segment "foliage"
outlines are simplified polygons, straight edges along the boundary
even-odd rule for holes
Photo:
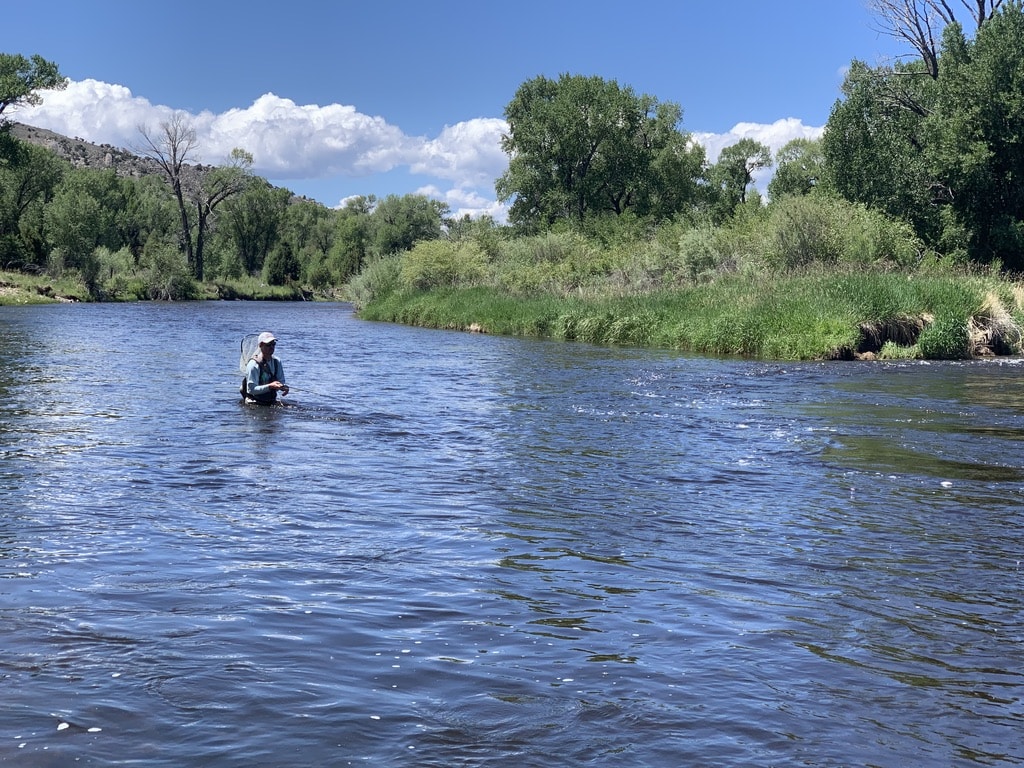
[[[434,200],[422,195],[389,195],[376,206],[371,215],[370,239],[375,253],[382,256],[409,250],[419,241],[439,239],[442,235],[444,220],[449,211],[447,204]]]
[[[709,224],[702,224],[682,232],[678,242],[678,258],[677,265],[678,273],[691,283],[704,283],[714,278],[730,255],[726,240],[724,228],[714,227]]]
[[[301,266],[289,242],[283,240],[271,253],[264,263],[263,272],[265,281],[270,285],[276,286],[285,285],[298,280]]]
[[[335,220],[332,242],[327,253],[325,262],[333,279],[339,283],[345,282],[359,273],[368,259],[371,235],[371,212],[376,199],[370,198],[358,198],[349,202],[338,214]]]
[[[611,274],[612,268],[608,250],[596,248],[580,234],[572,232],[550,233],[514,239],[506,244],[500,252],[497,265],[492,272],[496,284],[513,294],[526,295],[537,291],[564,295],[578,292],[597,278]]]
[[[141,261],[143,283],[147,298],[171,301],[193,299],[198,296],[198,287],[192,275],[188,264],[183,255],[176,249],[160,246],[146,250]]]
[[[139,300],[147,298],[145,283],[135,263],[134,256],[127,247],[116,251],[100,246],[93,252],[92,259],[95,266],[95,274],[91,294],[99,300],[112,301],[122,301]]]
[[[1008,269],[1024,270],[1024,141],[1024,11],[1020,3],[1009,3],[996,12],[977,32],[975,40],[968,42],[957,24],[946,28],[943,40],[935,108],[927,119],[927,154],[937,176],[948,193],[948,204],[969,234],[969,249],[973,259],[985,262],[1001,260]]]
[[[831,264],[845,263],[871,267],[886,266],[902,269],[913,267],[922,258],[924,246],[907,223],[889,218],[881,212],[828,195],[790,196],[772,204],[765,230],[764,260],[773,269],[793,270],[816,263]]]
[[[522,84],[504,112],[510,128],[501,145],[510,158],[508,169],[495,183],[500,200],[512,200],[509,221],[525,229],[547,228],[562,219],[582,223],[587,217],[602,213],[622,214],[630,210],[659,219],[668,218],[694,201],[704,159],[703,150],[678,129],[682,113],[679,106],[671,103],[660,104],[650,95],[637,96],[631,89],[600,78],[562,74],[557,81],[540,76]]]
[[[779,150],[775,159],[776,166],[775,171],[767,187],[768,196],[773,201],[777,201],[786,196],[798,196],[810,194],[821,185],[825,172],[825,160],[822,147],[822,141],[803,138],[797,138],[790,141]]]
[[[19,54],[0,53],[0,116],[10,106],[33,106],[42,103],[38,90],[63,90],[67,84],[67,79],[60,73],[56,64],[45,59],[38,55],[34,55],[29,58]]]
[[[373,259],[348,285],[348,297],[357,309],[366,307],[372,302],[386,296],[390,296],[397,292],[401,285],[401,259],[395,256]]]
[[[53,198],[46,207],[44,219],[46,240],[52,249],[61,253],[64,268],[81,268],[98,247],[117,249],[125,240],[119,226],[119,214],[127,208],[127,202],[122,184],[112,171],[85,171],[78,169],[68,172],[54,190]]]
[[[226,277],[237,277],[243,274],[253,274],[262,270],[264,261],[277,241],[288,201],[288,192],[275,189],[262,179],[256,179],[237,195],[225,203],[219,224],[215,252],[219,254],[215,264],[214,274]]]
[[[211,218],[218,207],[226,201],[244,191],[252,181],[251,168],[253,161],[252,155],[238,147],[231,152],[228,164],[215,167],[200,176],[198,181],[190,191],[191,204],[196,208],[195,223],[195,243],[194,250],[188,250],[193,273],[199,282],[203,280],[205,268],[205,243]],[[185,231],[183,237],[191,237],[191,232]]]
[[[862,204],[908,222],[926,242],[935,242],[939,229],[939,214],[935,205],[939,191],[921,148],[924,142],[924,117],[934,100],[935,82],[919,74],[912,63],[874,69],[854,60],[842,88],[844,99],[836,102],[829,117],[821,146],[825,164],[825,184],[850,201]]]
[[[487,265],[485,253],[472,242],[460,243],[438,240],[420,242],[401,256],[401,277],[403,284],[414,290],[427,290],[440,287],[451,287],[463,284],[472,284],[480,280],[484,274]]]
[[[718,220],[723,220],[732,215],[736,208],[747,201],[747,190],[753,182],[753,172],[771,165],[771,154],[768,147],[750,138],[745,138],[722,150],[718,160],[709,172],[715,195],[714,209]]]
[[[48,250],[43,225],[45,209],[52,199],[57,186],[70,166],[49,151],[17,140],[0,127],[0,263],[6,268],[39,269],[46,263]]]
[[[895,35],[909,41],[925,59],[874,69],[855,61],[843,87],[844,98],[833,107],[823,140],[827,182],[843,196],[910,223],[926,245],[959,260],[1001,264],[1009,270],[1024,270],[1024,149],[1024,8],[1019,0],[1010,2],[979,0],[971,12],[976,26],[974,40],[968,40],[947,3],[912,3],[901,0],[875,0]],[[935,45],[931,23],[940,19],[946,24],[940,48]]]

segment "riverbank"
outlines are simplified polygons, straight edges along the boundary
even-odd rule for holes
[[[454,287],[417,290],[394,283],[357,307],[360,318],[433,328],[612,345],[663,348],[712,355],[732,355],[781,360],[843,359],[963,359],[1024,354],[1024,283],[988,274],[907,275],[884,272],[813,272],[797,275],[734,275],[686,288],[618,296],[536,294],[518,295],[493,286]],[[85,302],[93,300],[81,282],[0,271],[0,305]],[[314,298],[295,287],[278,287],[251,282],[202,284],[195,298],[207,300],[261,300],[296,301]]]
[[[734,355],[783,360],[840,359],[964,359],[983,356],[1024,354],[1024,284],[987,274],[936,275],[849,271],[779,276],[768,274],[722,276],[712,282],[669,291],[623,296],[547,295],[519,296],[491,287],[443,288],[421,291],[398,287],[377,293],[358,311],[361,318],[437,328],[578,341],[598,344],[655,347],[715,355]]]
[[[16,272],[0,271],[0,306],[57,303],[69,303],[98,301],[115,302],[144,300],[146,296],[140,296],[141,290],[112,296],[93,296],[83,282],[76,276],[55,279],[46,275],[35,275]],[[317,298],[336,300],[334,296],[318,297],[296,285],[271,286],[251,278],[242,280],[207,283],[192,285],[187,298],[198,300],[233,300],[294,301],[313,300]]]
[[[80,282],[75,280],[56,280],[46,277],[13,272],[0,271],[0,306],[54,303],[70,303],[87,300],[88,292]]]

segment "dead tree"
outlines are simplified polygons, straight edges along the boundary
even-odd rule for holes
[[[880,20],[881,32],[910,44],[924,62],[926,73],[933,78],[938,78],[938,58],[942,32],[946,25],[959,22],[952,0],[869,0],[869,7]],[[960,0],[960,4],[965,8],[976,29],[984,25],[1002,5],[1005,0]]]
[[[160,124],[160,135],[154,137],[146,126],[138,126],[144,143],[139,152],[155,161],[161,169],[174,194],[178,206],[181,222],[181,241],[186,254],[189,268],[195,276],[196,268],[191,233],[191,227],[186,200],[187,193],[183,188],[185,182],[184,173],[187,161],[197,145],[196,132],[181,113],[176,113],[171,119]]]

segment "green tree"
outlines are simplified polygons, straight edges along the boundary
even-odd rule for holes
[[[802,196],[810,193],[821,183],[824,172],[824,159],[821,140],[797,138],[790,141],[779,150],[775,158],[776,168],[773,176],[767,187],[768,194],[773,202],[787,196]]]
[[[192,264],[194,277],[201,282],[204,277],[204,247],[210,219],[217,207],[227,200],[243,191],[252,179],[251,168],[253,161],[251,154],[236,147],[232,152],[228,163],[217,167],[201,176],[193,192],[192,200],[196,210],[196,238]]]
[[[166,187],[157,176],[149,175],[138,177],[125,177],[120,179],[124,195],[124,207],[116,212],[116,222],[123,242],[130,252],[133,263],[137,266],[143,250],[150,241],[168,244],[176,242],[176,210]]]
[[[301,268],[300,278],[309,274],[317,267],[325,264],[334,241],[335,231],[335,223],[338,213],[317,202],[303,198],[294,198],[288,193],[281,230],[281,239],[289,243]],[[329,275],[322,273],[321,286],[329,280]]]
[[[523,83],[505,110],[510,132],[501,140],[504,151],[510,156],[508,169],[498,180],[495,187],[501,201],[513,200],[509,213],[511,223],[527,228],[546,227],[565,219],[580,223],[589,215],[605,213],[620,215],[628,210],[667,218],[691,200],[683,199],[696,188],[696,177],[703,162],[703,151],[678,130],[682,110],[675,104],[660,104],[650,95],[637,96],[632,90],[601,78],[562,74],[557,81],[541,76]]]
[[[6,268],[36,269],[45,265],[49,249],[44,236],[43,213],[46,205],[52,198],[57,185],[71,167],[49,150],[21,141],[0,128],[0,265]]]
[[[281,194],[263,179],[256,179],[243,191],[225,205],[220,230],[223,235],[221,249],[228,252],[239,260],[240,271],[249,274],[257,274],[262,268],[265,259],[277,242],[287,202],[288,193]],[[225,254],[222,259],[222,276],[237,276],[236,270],[226,265],[233,260]]]
[[[264,278],[269,285],[285,285],[298,279],[300,272],[300,264],[288,240],[282,240],[268,256],[264,264],[263,271]]]
[[[126,207],[125,193],[120,181],[112,170],[74,169],[67,173],[56,189],[52,200],[45,208],[46,237],[49,244],[60,257],[58,268],[84,269],[97,248],[102,246],[114,252],[124,245],[122,233],[118,226],[117,214]]]
[[[928,140],[927,155],[958,223],[967,229],[971,259],[986,261],[1000,260],[1009,269],[1024,270],[1024,81],[1024,10],[1020,1],[1006,3],[978,29],[974,41],[967,41],[960,26],[952,23],[945,30],[939,69],[938,94],[933,111],[927,118]]]
[[[843,98],[834,104],[821,141],[828,185],[849,201],[861,203],[908,222],[925,241],[935,243],[941,226],[938,208],[942,195],[925,155],[924,117],[930,110],[935,98],[935,80],[921,73],[921,67],[912,62],[889,68],[873,69],[854,60],[842,87]]]
[[[711,169],[711,178],[719,199],[716,207],[720,219],[732,215],[736,208],[747,202],[747,190],[753,182],[753,172],[771,165],[771,153],[769,148],[753,139],[745,138],[732,145],[725,147],[721,152],[718,160]]]
[[[421,195],[409,194],[403,196],[389,195],[375,207],[371,216],[371,240],[373,248],[378,255],[387,255],[411,249],[416,242],[439,239],[442,235],[445,219],[449,213],[449,207],[444,203]]]
[[[67,79],[60,73],[56,64],[36,55],[29,58],[19,54],[0,53],[0,116],[9,107],[38,105],[43,100],[38,93],[39,90],[61,90],[67,87]],[[1,126],[7,119],[0,117]]]
[[[361,196],[348,200],[336,217],[332,242],[326,261],[329,270],[336,283],[341,284],[362,271],[367,262],[370,247],[372,224],[371,214],[376,204],[376,197],[372,196]]]

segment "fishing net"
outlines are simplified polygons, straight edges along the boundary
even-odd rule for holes
[[[242,374],[246,373],[247,364],[256,352],[258,348],[258,343],[259,333],[253,333],[243,337],[240,343],[240,360],[239,367]]]

